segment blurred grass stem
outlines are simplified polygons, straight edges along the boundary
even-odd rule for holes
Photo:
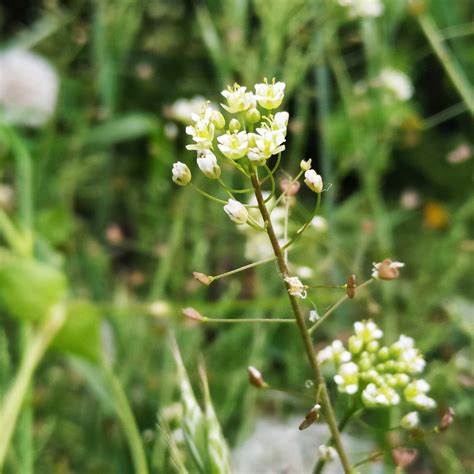
[[[65,320],[65,308],[61,305],[57,305],[52,307],[46,319],[40,328],[33,334],[28,336],[28,343],[24,344],[25,350],[20,367],[13,384],[3,399],[0,411],[0,473],[5,461],[7,452],[13,432],[32,378],[34,372],[51,342],[62,326]]]

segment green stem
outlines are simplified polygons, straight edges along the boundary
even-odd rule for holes
[[[257,266],[271,262],[276,260],[275,256],[255,262],[251,263],[235,269],[229,271],[215,276],[210,276],[211,280],[213,281],[232,275],[252,268]]]
[[[349,460],[343,446],[341,438],[327,389],[316,356],[316,352],[312,342],[311,337],[306,327],[304,316],[296,298],[288,292],[289,288],[288,282],[285,285],[287,292],[301,337],[306,351],[308,360],[313,371],[316,387],[320,394],[320,401],[325,415],[326,421],[329,426],[332,435],[335,441],[335,446],[345,473],[349,474],[351,470]],[[269,212],[264,202],[259,182],[255,175],[251,176],[253,186],[255,190],[255,194],[263,220],[266,224],[266,230],[270,240],[274,253],[277,258],[279,269],[283,277],[289,276],[289,272],[277,237],[273,228]]]
[[[201,189],[197,186],[192,183],[189,184],[197,191],[197,192],[206,197],[212,200],[221,204],[227,204],[227,201],[222,200],[211,195],[207,193]]]
[[[295,323],[295,318],[289,319],[278,319],[256,318],[230,319],[210,318],[206,317],[200,321],[204,323],[278,323]]]
[[[338,425],[338,429],[341,434],[343,430],[344,430],[347,424],[355,413],[357,412],[357,408],[353,407],[352,408],[348,410],[341,420]],[[314,469],[313,474],[320,474],[322,471],[326,462],[325,460],[321,459],[317,462],[317,463]],[[331,437],[327,444],[328,445],[332,445],[334,441],[332,437]]]
[[[21,409],[34,372],[42,358],[50,343],[62,326],[65,320],[65,308],[61,305],[56,305],[50,310],[46,320],[25,346],[26,350],[23,356],[20,368],[12,385],[4,397],[0,411],[0,473],[5,461],[7,452],[16,424]]]
[[[116,407],[129,447],[134,467],[135,474],[148,474],[148,469],[147,462],[140,434],[132,411],[127,399],[126,395],[120,382],[110,367],[104,364],[103,371],[115,401]]]
[[[469,82],[456,59],[446,45],[440,32],[434,21],[428,14],[418,16],[418,20],[423,31],[435,53],[445,69],[453,84],[465,102],[471,114],[474,114],[474,97],[473,86]]]
[[[319,319],[315,324],[308,329],[309,334],[311,334],[331,315],[345,300],[349,299],[348,295],[344,295],[344,296],[330,307]],[[369,285],[369,284],[374,281],[372,278],[362,284],[357,286],[354,291],[357,291],[362,288]]]

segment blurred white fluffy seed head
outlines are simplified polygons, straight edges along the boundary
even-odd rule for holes
[[[54,112],[58,95],[59,83],[58,75],[51,64],[39,55],[19,49],[13,49],[0,53],[0,118],[8,123],[24,125],[35,128],[43,126],[50,118]]]
[[[381,0],[338,0],[339,5],[348,9],[350,17],[378,17],[383,14],[384,8],[383,4]]]
[[[392,68],[384,68],[374,83],[374,84],[389,90],[391,91],[396,98],[401,101],[408,101],[413,95],[414,90],[410,78],[402,72]]]

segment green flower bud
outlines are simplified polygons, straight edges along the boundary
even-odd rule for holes
[[[216,110],[212,112],[211,117],[211,121],[215,126],[216,128],[220,129],[224,128],[225,124],[225,119],[223,115],[218,111]]]
[[[261,117],[260,112],[255,108],[251,108],[245,113],[245,117],[249,124],[254,124],[260,121]]]
[[[229,123],[229,130],[232,132],[237,132],[241,129],[241,125],[239,121],[238,120],[234,118]]]

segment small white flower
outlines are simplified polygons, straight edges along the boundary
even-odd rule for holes
[[[224,206],[224,210],[227,214],[231,220],[237,224],[245,224],[248,220],[249,217],[248,212],[244,205],[238,201],[233,199],[229,199],[227,204]]]
[[[294,276],[295,277],[285,277],[284,281],[288,284],[289,288],[288,289],[289,294],[295,296],[297,296],[303,299],[306,298],[307,294],[306,290],[307,286],[302,283],[298,277]]]
[[[415,411],[407,413],[405,416],[402,417],[400,424],[403,428],[407,430],[411,430],[417,427],[418,426],[420,421],[418,412]]]
[[[378,339],[382,338],[383,333],[373,321],[369,320],[365,321],[359,321],[354,323],[354,328],[356,336],[365,343]]]
[[[353,394],[358,391],[359,367],[353,362],[349,362],[344,364],[339,367],[338,374],[334,376],[334,380],[338,386],[338,390],[349,394]]]
[[[250,140],[250,147],[248,151],[248,159],[255,162],[264,162],[273,155],[280,153],[285,150],[285,145],[283,145],[285,138],[284,134],[279,131],[270,130],[270,129],[262,127],[263,128],[257,128],[257,133],[249,134]]]
[[[200,115],[192,114],[192,118],[194,121],[194,125],[186,127],[186,133],[192,137],[195,144],[188,145],[185,147],[189,150],[203,151],[212,148],[212,144],[215,132],[215,125],[211,121],[214,111],[211,107],[208,107],[202,111]]]
[[[183,163],[178,161],[179,162],[174,163],[172,169],[172,179],[174,183],[181,186],[185,186],[191,181],[192,177],[191,172],[187,165]]]
[[[408,76],[400,71],[390,68],[385,68],[374,81],[374,85],[388,89],[399,101],[408,101],[413,95],[413,86]]]
[[[221,174],[221,170],[217,162],[216,156],[209,150],[205,150],[198,153],[197,163],[199,168],[203,173],[207,177],[211,179],[215,179],[219,178]]]
[[[322,177],[316,173],[316,171],[312,169],[309,170],[304,173],[305,178],[304,181],[307,186],[314,192],[317,193],[321,193],[323,188],[323,184]]]
[[[396,391],[392,388],[388,386],[377,387],[374,383],[369,383],[362,393],[362,399],[366,406],[372,407],[375,406],[392,406],[400,404],[400,397]]]
[[[426,409],[426,410],[434,408],[436,406],[436,402],[425,394],[430,390],[430,386],[424,379],[420,379],[412,382],[407,385],[404,390],[404,395],[406,400],[414,405],[420,409]]]
[[[321,318],[320,317],[316,309],[314,309],[310,311],[309,317],[309,321],[313,323],[314,323]]]
[[[225,90],[221,92],[227,101],[228,105],[221,104],[224,109],[230,113],[235,113],[239,112],[255,107],[255,98],[251,92],[246,92],[246,87],[243,87],[236,83],[232,87],[230,86]]]
[[[272,128],[273,130],[281,132],[285,137],[287,133],[287,127],[289,119],[289,115],[287,111],[284,111],[276,113],[273,119]]]
[[[300,163],[300,167],[303,171],[307,171],[311,169],[311,164],[312,160],[310,159],[308,160],[301,160]]]
[[[245,131],[235,133],[227,133],[222,135],[217,138],[218,142],[219,142],[218,147],[223,154],[228,158],[233,159],[238,159],[243,157],[247,154],[248,148],[248,137]]]
[[[59,83],[57,74],[50,63],[40,56],[30,52],[19,49],[12,49],[0,54],[0,110],[3,109],[2,114],[5,121],[14,124],[21,124],[32,127],[41,127],[53,115],[58,95]]]
[[[328,462],[333,460],[337,458],[337,453],[335,449],[331,446],[324,445],[320,445],[318,448],[318,452],[321,460]]]
[[[268,84],[266,77],[263,82],[265,83],[255,84],[255,98],[259,105],[267,110],[271,110],[279,107],[283,100],[285,87],[285,83],[281,82],[275,83],[275,79],[273,79],[272,83]]]

